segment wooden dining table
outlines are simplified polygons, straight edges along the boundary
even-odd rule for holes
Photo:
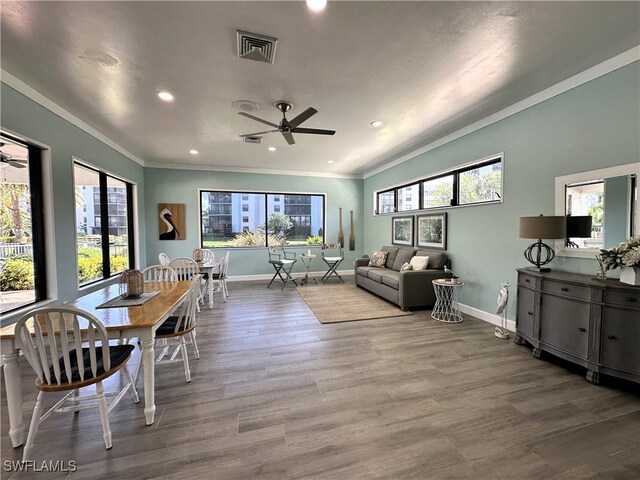
[[[147,426],[153,424],[155,415],[154,340],[156,330],[186,298],[190,285],[190,281],[178,281],[174,282],[145,282],[145,292],[160,292],[142,305],[136,306],[97,309],[96,307],[119,295],[119,284],[111,285],[79,298],[69,305],[89,312],[99,319],[106,328],[109,338],[118,340],[138,338],[142,348],[141,360],[143,365],[145,406],[144,411]],[[22,389],[18,350],[15,343],[14,324],[0,329],[0,344],[2,363],[4,369],[5,387],[9,417],[9,436],[14,448],[20,446],[24,441],[25,428],[23,423],[22,404]]]

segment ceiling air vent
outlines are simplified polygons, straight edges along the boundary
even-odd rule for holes
[[[238,46],[238,56],[241,58],[263,62],[272,63],[274,62],[277,40],[277,38],[237,30]]]
[[[261,144],[262,138],[263,137],[255,136],[244,136],[244,142],[247,143],[257,144]]]

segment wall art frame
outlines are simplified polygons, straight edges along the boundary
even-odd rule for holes
[[[447,212],[442,213],[419,215],[416,216],[416,246],[426,248],[447,250]]]

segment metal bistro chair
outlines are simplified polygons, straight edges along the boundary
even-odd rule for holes
[[[340,243],[336,243],[334,244],[325,244],[322,248],[322,260],[326,263],[328,270],[321,279],[322,283],[326,283],[330,278],[332,276],[336,276],[344,283],[342,277],[338,274],[337,269],[344,259],[344,254]]]
[[[76,412],[89,408],[99,408],[105,446],[109,450],[112,446],[108,414],[129,390],[135,403],[140,401],[127,366],[134,345],[110,345],[106,329],[99,319],[88,312],[72,307],[58,307],[37,309],[22,317],[15,326],[16,344],[37,375],[36,387],[39,391],[23,453],[23,461],[28,461],[39,425],[53,413]],[[125,384],[118,393],[105,393],[102,381],[114,374],[121,368],[125,377]],[[62,391],[71,391],[42,415],[44,392],[58,393]],[[79,396],[79,389],[89,385],[95,385],[96,395]],[[106,396],[116,395],[111,404],[107,405]],[[94,403],[80,403],[86,400],[94,400]],[[72,405],[65,406],[66,401]]]
[[[269,263],[273,265],[275,272],[268,286],[268,289],[278,276],[282,283],[281,291],[282,291],[288,282],[292,282],[297,286],[296,280],[291,277],[291,272],[295,263],[297,261],[295,252],[287,252],[283,246],[269,246]],[[285,277],[281,276],[284,271]]]

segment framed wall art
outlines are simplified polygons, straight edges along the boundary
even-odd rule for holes
[[[416,230],[417,238],[416,246],[421,247],[440,249],[446,250],[447,244],[447,212],[443,213],[420,215],[416,216],[417,226]]]
[[[414,242],[413,236],[413,216],[404,216],[402,217],[396,217],[392,218],[392,245],[413,246]]]
[[[186,238],[185,233],[185,218],[184,214],[185,206],[184,204],[180,204],[158,203],[159,225],[159,240],[183,240]]]

